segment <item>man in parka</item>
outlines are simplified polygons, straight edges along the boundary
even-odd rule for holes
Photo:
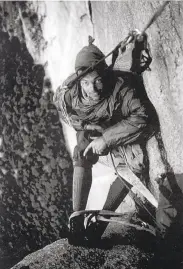
[[[79,211],[85,209],[92,181],[92,166],[98,161],[99,157],[111,153],[118,165],[125,165],[124,155],[129,168],[146,184],[147,179],[143,178],[144,171],[148,169],[145,162],[144,150],[147,139],[152,135],[156,119],[156,115],[153,111],[152,107],[144,94],[143,84],[139,84],[133,75],[126,76],[120,72],[114,71],[109,68],[104,60],[99,63],[93,71],[89,72],[83,77],[71,88],[67,87],[68,83],[74,78],[89,67],[94,65],[104,57],[104,54],[91,42],[81,50],[76,57],[75,66],[75,72],[57,91],[55,98],[55,103],[57,107],[61,112],[61,116],[64,121],[74,127],[77,132],[77,144],[74,150],[73,162],[74,166],[73,181],[73,211]],[[118,176],[111,186],[105,203],[103,209],[115,211],[120,204],[129,192],[130,186],[128,183],[124,184]],[[86,235],[84,225],[84,217],[79,219],[77,223],[71,224],[70,230],[74,235],[76,243],[80,244],[82,240],[86,239]],[[101,236],[105,229],[106,225],[103,225],[99,233]]]

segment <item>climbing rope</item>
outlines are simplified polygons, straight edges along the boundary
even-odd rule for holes
[[[113,54],[112,65],[114,65],[115,59],[116,57],[117,59],[119,52],[119,48],[123,54],[124,50],[125,51],[127,45],[133,41],[134,40],[134,36],[131,34],[129,34],[125,40],[121,41],[116,47],[100,60],[99,60],[96,64],[89,67],[78,75],[78,76],[68,83],[67,87],[70,88],[72,88],[77,81],[79,80],[88,73],[94,70],[94,68],[95,68],[108,57]],[[171,2],[169,1],[165,1],[158,9],[150,19],[148,23],[145,26],[141,33],[138,37],[140,40],[140,37],[144,36],[144,35],[147,30],[157,19],[161,14],[166,6]],[[90,38],[89,42],[93,42],[94,40]]]

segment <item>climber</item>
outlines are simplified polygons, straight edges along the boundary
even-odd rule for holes
[[[151,136],[155,129],[156,115],[144,93],[143,84],[134,74],[115,71],[109,67],[104,60],[91,71],[75,83],[71,89],[67,87],[70,81],[78,76],[89,67],[94,65],[105,56],[93,43],[93,40],[90,39],[89,45],[84,47],[77,55],[75,63],[75,69],[76,73],[69,77],[61,87],[59,87],[55,95],[55,103],[57,107],[61,112],[61,116],[64,121],[74,127],[77,132],[77,144],[74,150],[73,162],[74,166],[73,179],[73,211],[79,211],[85,209],[92,181],[92,166],[99,160],[99,156],[106,155],[112,153],[118,166],[125,164],[123,155],[124,151],[129,166],[134,173],[147,185],[147,178],[143,178],[148,168],[146,164],[146,156],[144,156],[144,150],[147,139]],[[103,209],[108,210],[115,211],[120,204],[129,192],[131,185],[126,182],[125,186],[118,176],[111,186],[105,203]],[[82,240],[86,240],[86,233],[84,225],[85,220],[83,215],[83,218],[78,219],[78,223],[70,223],[70,231],[76,244],[82,244]],[[106,223],[97,228],[93,225],[87,226],[91,228],[88,234],[93,238],[100,238],[106,227]],[[139,45],[137,39],[139,32],[133,31],[135,43]],[[146,42],[146,36],[138,41],[141,42]],[[92,228],[95,234],[92,233]]]

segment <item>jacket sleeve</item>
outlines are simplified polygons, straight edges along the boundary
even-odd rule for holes
[[[136,96],[136,92],[135,89],[128,89],[125,94],[121,99],[121,108],[122,120],[119,119],[119,122],[118,122],[114,125],[108,128],[104,131],[103,136],[108,146],[110,147],[128,144],[133,142],[138,139],[146,127],[148,123],[148,116],[145,108],[141,102],[141,100]]]

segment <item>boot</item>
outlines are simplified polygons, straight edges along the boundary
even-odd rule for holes
[[[126,183],[129,187],[129,188],[127,188],[119,177],[117,177],[110,187],[106,201],[103,207],[103,210],[115,211],[121,203],[129,192],[130,184]],[[97,242],[100,240],[104,232],[107,227],[108,223],[106,222],[94,222],[90,224],[87,229],[87,237],[91,240],[93,240]]]

